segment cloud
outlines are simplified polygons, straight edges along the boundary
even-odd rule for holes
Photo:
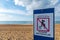
[[[26,10],[32,10],[41,8],[43,6],[42,2],[44,1],[35,2],[34,0],[31,4],[26,6]]]
[[[59,0],[49,0],[50,4],[50,5],[54,5],[58,3]]]
[[[48,1],[44,0],[46,1],[42,0],[37,1],[39,0],[14,0],[15,5],[22,6],[22,7],[26,7],[27,12],[28,14],[26,15],[33,14],[33,10],[36,9],[46,8],[43,6],[46,6],[48,3]]]
[[[24,7],[24,3],[22,1],[18,0],[14,0],[15,4],[15,5],[19,5]]]
[[[22,6],[26,7],[26,10],[32,10],[44,7],[44,4],[46,7],[47,3],[49,2],[42,0],[38,0],[40,1],[34,0],[14,0],[15,5]],[[46,5],[45,5],[45,4],[46,4]]]
[[[14,0],[15,5],[17,6],[18,5],[19,6],[26,7],[26,10],[24,11],[20,10],[12,9],[0,8],[0,14],[1,12],[4,13],[8,13],[9,15],[9,13],[21,15],[26,15],[27,16],[31,15],[32,17],[33,11],[34,9],[38,9],[45,8],[55,7],[55,11],[56,15],[55,14],[56,18],[58,16],[60,16],[60,15],[59,15],[60,11],[59,7],[60,9],[60,3],[59,5],[55,5],[60,1],[58,0]],[[9,18],[13,17],[11,16],[11,14]],[[9,0],[5,0],[7,1]],[[3,5],[2,4],[2,6],[3,6]],[[26,11],[28,12],[25,12]],[[2,16],[3,16],[3,15],[2,14]],[[19,19],[19,18],[18,17],[18,19]]]
[[[27,14],[25,15],[32,15],[33,14],[33,10],[36,9],[43,8],[44,4],[46,4],[47,3],[43,1],[31,0],[24,0],[26,1],[22,0],[14,0],[15,5],[22,6],[22,7],[26,7]],[[45,6],[46,6],[47,5],[45,5]]]
[[[56,5],[55,8],[55,21],[60,21],[60,3]]]
[[[41,8],[39,9],[44,8],[46,8],[55,6],[59,1],[60,0],[14,0],[15,4],[21,6],[27,7],[26,8],[26,10],[30,10],[29,11],[31,10],[37,9]],[[20,4],[21,5],[19,5],[19,4]],[[46,7],[44,7],[44,6],[45,6]]]
[[[28,21],[32,21],[32,18],[21,16],[17,16],[5,14],[2,14],[1,12],[0,17],[0,21]],[[29,20],[27,20],[27,19],[28,19]]]
[[[60,4],[58,4],[55,8],[55,16],[59,16],[60,18]]]
[[[3,12],[1,13],[6,13],[10,14],[8,13],[12,14],[10,13],[14,14],[25,15],[29,14],[24,11],[20,10],[12,9],[0,8],[0,13]]]
[[[11,20],[9,21],[13,20],[13,18],[12,20],[13,16],[5,14],[0,14],[0,21],[7,21]]]
[[[0,21],[31,21],[33,19],[29,17],[32,15],[27,13],[27,12],[20,10],[12,9],[0,8]],[[11,15],[10,16],[10,14],[11,14]],[[12,16],[12,14],[13,14],[13,15]],[[22,16],[21,17],[21,15],[22,15]],[[30,20],[27,20],[28,19]]]
[[[26,1],[22,0],[14,0],[15,4],[15,5],[27,7],[26,8],[28,14],[27,15],[31,14],[32,16],[33,13],[34,8],[35,9],[48,8],[55,7],[55,6],[58,2],[60,0],[24,0]]]

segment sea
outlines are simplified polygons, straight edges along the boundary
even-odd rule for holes
[[[0,21],[0,24],[33,24],[33,21]]]
[[[0,24],[32,24],[33,26],[33,21],[0,21]],[[60,21],[55,21],[55,24],[60,24]]]
[[[55,21],[55,24],[60,24],[60,21]]]

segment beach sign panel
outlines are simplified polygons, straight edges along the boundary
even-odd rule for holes
[[[48,9],[44,9],[34,10],[34,12],[33,17],[34,15],[33,19],[34,23],[33,21],[34,27],[34,40],[54,40],[54,8],[46,8]]]

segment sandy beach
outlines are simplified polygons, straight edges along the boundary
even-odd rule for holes
[[[60,24],[56,24],[55,27],[55,38],[56,40],[60,40]]]
[[[0,40],[33,40],[33,25],[0,25]],[[60,40],[60,29],[59,31],[60,27],[60,24],[56,24],[55,27],[55,38],[56,40]]]
[[[0,25],[0,40],[33,40],[33,25]]]

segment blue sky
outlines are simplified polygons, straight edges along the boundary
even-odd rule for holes
[[[55,9],[55,19],[56,21],[60,21],[60,0],[0,0],[0,21],[33,21],[33,10],[37,9],[46,8],[50,8],[54,7]]]

